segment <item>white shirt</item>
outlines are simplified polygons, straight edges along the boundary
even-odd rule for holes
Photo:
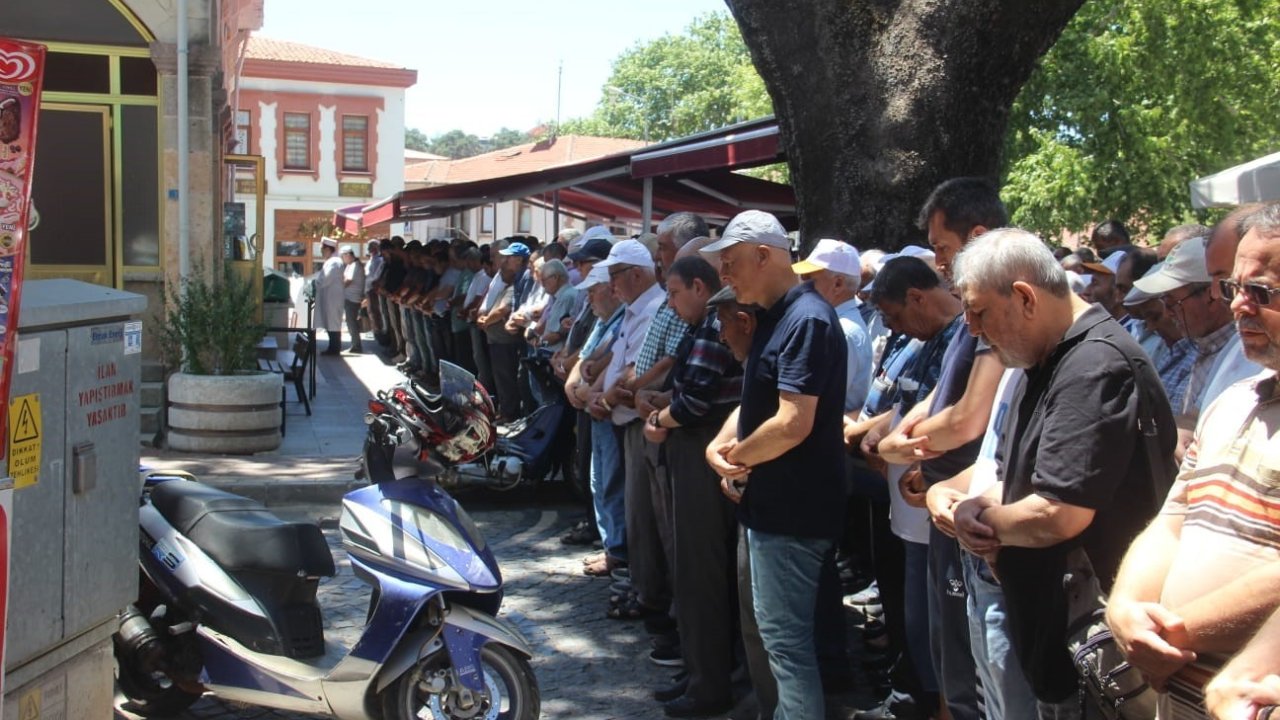
[[[480,307],[480,313],[486,313],[492,309],[498,298],[507,287],[507,283],[502,278],[500,274],[492,278]]]
[[[632,303],[626,306],[619,335],[613,346],[613,353],[605,374],[603,386],[607,389],[615,384],[628,366],[634,364],[643,345],[648,327],[665,296],[661,286],[655,283]],[[619,405],[613,408],[611,418],[614,425],[623,425],[640,417],[633,408]]]
[[[464,301],[464,307],[471,305],[475,298],[486,294],[492,280],[485,270],[481,269],[474,274],[465,296]]]
[[[1239,381],[1253,377],[1265,370],[1261,366],[1247,359],[1244,354],[1239,334],[1235,333],[1231,340],[1220,351],[1210,374],[1206,388],[1201,398],[1200,405],[1202,409],[1206,408],[1229,387]]]

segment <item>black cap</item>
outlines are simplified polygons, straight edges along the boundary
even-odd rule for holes
[[[706,304],[707,308],[715,308],[723,305],[734,304],[738,303],[734,289],[730,285],[726,285],[710,297]]]
[[[605,260],[608,256],[612,247],[612,243],[607,239],[603,238],[593,238],[586,242],[584,246],[574,253],[569,254],[568,258],[576,262]]]

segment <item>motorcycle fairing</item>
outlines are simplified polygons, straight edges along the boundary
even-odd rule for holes
[[[384,572],[409,576],[432,582],[443,588],[469,590],[475,592],[495,592],[501,587],[501,573],[491,549],[484,545],[477,530],[462,521],[460,509],[452,498],[432,482],[417,478],[408,478],[372,485],[349,493],[343,501],[344,512],[340,525],[349,554],[377,566]],[[432,529],[419,526],[430,523]]]

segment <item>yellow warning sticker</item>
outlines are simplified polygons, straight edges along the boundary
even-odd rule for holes
[[[14,478],[15,488],[19,489],[35,484],[38,480],[41,462],[41,414],[39,393],[12,398],[9,408],[8,471],[10,476]]]

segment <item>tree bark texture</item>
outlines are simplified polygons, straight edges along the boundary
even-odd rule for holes
[[[820,237],[837,237],[862,248],[895,249],[909,242],[923,243],[925,234],[915,227],[916,213],[934,186],[948,178],[965,175],[998,176],[1000,155],[1012,103],[1042,56],[1052,45],[1083,0],[726,0],[772,100],[788,157],[797,199],[802,238],[807,248]]]

